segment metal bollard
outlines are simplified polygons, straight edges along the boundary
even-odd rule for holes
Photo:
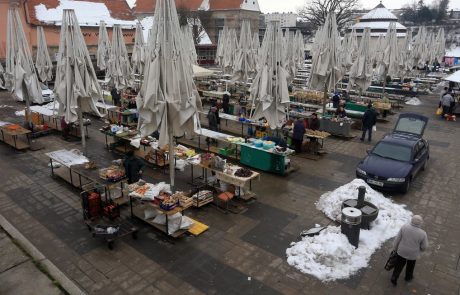
[[[364,206],[364,200],[366,192],[366,187],[362,186],[361,185],[358,189],[358,198],[357,205],[356,207],[360,209],[361,208]]]
[[[341,228],[341,232],[347,237],[350,244],[357,248],[358,248],[360,232],[360,226],[362,218],[362,212],[358,209],[350,207],[342,209]]]

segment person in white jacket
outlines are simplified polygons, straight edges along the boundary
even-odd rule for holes
[[[414,215],[411,220],[412,221],[402,227],[394,241],[394,249],[397,253],[397,258],[391,281],[393,285],[397,285],[397,280],[405,265],[406,267],[405,281],[410,282],[413,278],[413,273],[416,261],[420,257],[421,252],[425,251],[428,246],[428,240],[426,232],[421,227],[423,223],[423,218],[419,215]]]

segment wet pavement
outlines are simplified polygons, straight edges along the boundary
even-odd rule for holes
[[[17,152],[8,146],[0,143],[0,213],[63,272],[81,288],[90,294],[373,294],[405,294],[460,295],[460,204],[458,197],[460,155],[456,148],[460,142],[460,122],[444,122],[434,115],[437,104],[437,96],[421,96],[421,106],[405,106],[402,111],[413,111],[430,116],[430,121],[425,137],[431,142],[431,157],[427,170],[416,179],[410,192],[406,195],[392,194],[392,198],[398,203],[405,204],[413,212],[424,216],[426,229],[430,240],[430,248],[417,263],[414,282],[408,283],[401,282],[395,289],[390,282],[390,274],[383,267],[392,244],[388,242],[372,256],[369,267],[347,280],[325,283],[300,272],[286,263],[285,251],[291,242],[297,240],[300,232],[317,224],[327,225],[330,221],[314,206],[320,195],[354,179],[355,167],[371,145],[359,141],[358,137],[350,140],[330,138],[325,141],[326,155],[316,161],[294,156],[291,161],[298,170],[284,177],[262,173],[260,180],[253,183],[253,190],[258,196],[257,201],[247,204],[248,210],[240,214],[224,214],[213,206],[187,210],[186,214],[210,226],[209,230],[197,237],[189,236],[176,240],[169,239],[161,233],[140,223],[139,240],[128,237],[116,242],[114,251],[110,251],[102,241],[91,237],[83,222],[78,191],[62,180],[51,177],[45,153],[64,148],[80,148],[79,142],[66,142],[56,133],[36,139],[46,147],[38,151]],[[105,163],[120,157],[106,150],[104,136],[97,131],[103,123],[93,118],[88,145],[89,157]],[[12,101],[6,92],[0,92],[0,105],[11,105],[11,108],[0,108],[0,121],[21,121],[13,112],[23,106]],[[150,182],[168,181],[169,176],[151,167],[145,170],[145,178]],[[388,123],[379,123],[374,143],[393,127],[397,115],[393,115]],[[190,170],[186,167],[186,171],[177,173],[178,189],[189,189]]]

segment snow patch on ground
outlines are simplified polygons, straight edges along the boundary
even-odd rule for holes
[[[318,209],[322,211],[330,218],[334,220],[341,220],[341,203],[348,199],[357,199],[359,186],[366,186],[366,200],[379,207],[379,216],[371,225],[371,230],[361,230],[359,246],[356,250],[348,241],[345,235],[341,234],[340,227],[329,226],[317,236],[311,237],[304,237],[301,241],[292,243],[290,248],[286,250],[288,264],[297,268],[302,272],[312,275],[323,281],[333,281],[339,279],[345,279],[356,273],[361,269],[367,267],[371,256],[386,241],[396,236],[401,226],[408,222],[413,214],[403,206],[394,203],[389,199],[385,198],[381,193],[375,191],[362,180],[357,179],[333,191],[322,195],[316,205]]]
[[[405,104],[410,105],[420,105],[422,104],[420,100],[416,97],[414,97],[405,102]]]

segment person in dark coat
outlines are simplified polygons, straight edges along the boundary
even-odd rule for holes
[[[343,106],[341,105],[337,108],[336,112],[336,116],[339,118],[343,118],[347,116],[346,112]]]
[[[223,105],[222,103],[224,113],[227,114],[229,114],[229,110],[230,96],[228,94],[224,94],[223,97]]]
[[[368,106],[367,110],[366,110],[362,119],[362,129],[363,131],[362,136],[360,140],[364,141],[367,131],[368,133],[368,141],[370,142],[372,139],[372,129],[375,124],[376,126],[377,118],[377,114],[373,108],[371,103],[369,103]]]
[[[391,281],[393,285],[397,285],[398,278],[404,267],[406,267],[405,281],[411,281],[413,278],[413,273],[416,261],[420,256],[421,252],[425,251],[428,246],[428,240],[426,232],[421,228],[423,223],[423,218],[418,215],[414,215],[411,220],[411,222],[403,226],[400,230],[396,238],[395,238],[393,247],[397,254],[396,262]]]
[[[293,144],[295,148],[296,153],[300,153],[302,149],[302,145],[304,137],[305,131],[304,123],[303,120],[299,119],[294,123],[293,132],[292,138]]]
[[[316,113],[313,113],[311,118],[310,123],[309,125],[310,129],[315,131],[320,129],[320,122]]]
[[[121,100],[121,96],[117,89],[114,86],[111,91],[112,100],[114,105],[120,107]]]
[[[210,111],[209,111],[207,116],[208,120],[209,129],[216,132],[218,131],[218,124],[216,112],[217,112],[217,107],[211,107]],[[206,141],[209,145],[209,143],[211,139],[208,137],[207,139],[206,137]],[[217,142],[213,139],[212,141],[215,142]]]
[[[136,183],[140,180],[144,163],[141,159],[135,157],[134,152],[133,150],[127,152],[125,158],[123,162],[123,167],[124,165],[126,175],[128,179],[128,184]]]
[[[333,108],[338,108],[340,104],[340,97],[338,93],[336,92],[332,98]]]

